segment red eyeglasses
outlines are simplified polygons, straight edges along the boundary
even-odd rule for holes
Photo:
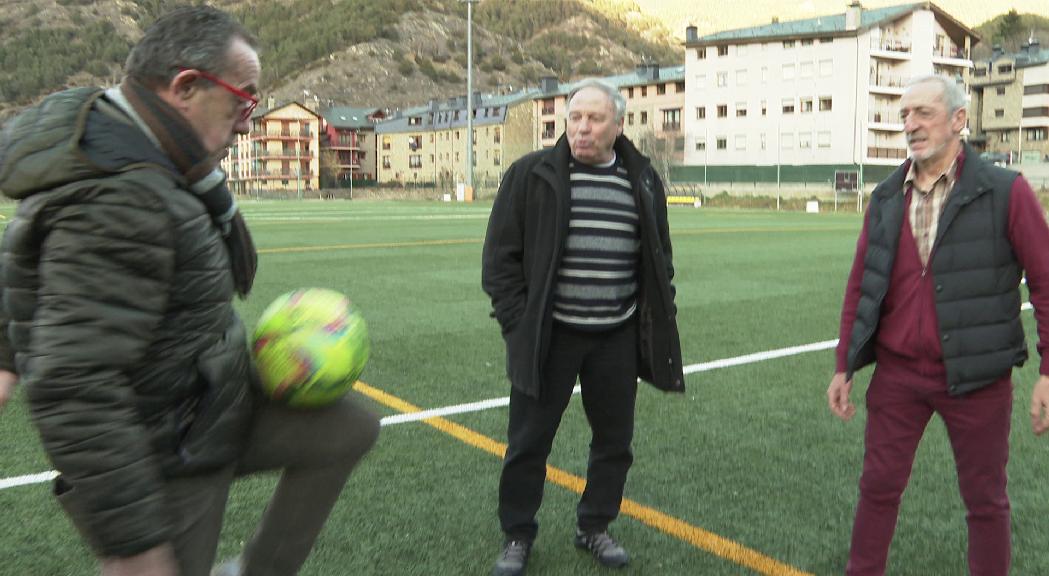
[[[252,114],[259,103],[258,98],[251,94],[232,85],[209,73],[202,70],[179,67],[180,71],[192,70],[207,80],[221,87],[241,100],[244,108],[241,113],[240,120],[244,121],[249,120]]]

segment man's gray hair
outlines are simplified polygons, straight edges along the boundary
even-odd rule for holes
[[[920,84],[929,83],[938,84],[941,88],[940,99],[945,105],[949,114],[953,114],[954,112],[967,107],[966,96],[960,84],[952,78],[937,74],[929,74],[915,77],[908,81],[905,87],[907,89]]]
[[[589,88],[594,88],[603,92],[609,99],[613,105],[615,116],[615,120],[617,123],[623,119],[626,109],[626,101],[618,89],[606,81],[596,78],[587,78],[578,82],[575,86],[569,93],[566,100],[566,108],[568,108],[574,96],[582,90]]]
[[[127,75],[152,88],[168,84],[182,67],[206,71],[219,75],[227,72],[229,47],[236,37],[242,39],[255,49],[258,41],[238,22],[228,13],[212,7],[204,5],[178,8],[158,18],[146,31],[141,39],[130,52],[125,64],[125,71]]]

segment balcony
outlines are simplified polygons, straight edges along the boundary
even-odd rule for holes
[[[870,92],[875,93],[897,95],[902,95],[906,80],[902,75],[883,73],[872,71],[869,81],[870,83]]]
[[[314,134],[307,130],[292,131],[288,130],[268,132],[252,132],[250,136],[252,140],[282,140],[286,139],[301,140],[311,140]]]
[[[872,130],[895,132],[901,132],[904,128],[904,124],[900,121],[898,113],[886,111],[874,111],[868,117],[868,127]]]
[[[972,64],[968,54],[962,49],[954,45],[934,47],[932,51],[932,59],[935,64],[940,64],[964,67],[970,67]]]
[[[677,132],[681,130],[681,126],[680,122],[665,122],[662,126],[662,132]]]
[[[909,41],[893,38],[871,38],[870,46],[871,56],[877,58],[901,61],[911,60],[912,55],[912,47]]]
[[[867,157],[870,158],[893,159],[907,159],[907,148],[867,147]]]

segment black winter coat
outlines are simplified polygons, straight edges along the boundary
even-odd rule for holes
[[[490,217],[483,252],[482,287],[489,296],[506,342],[508,377],[516,389],[534,398],[543,397],[542,369],[548,354],[555,277],[567,235],[570,205],[569,170],[570,150],[566,137],[562,136],[553,148],[531,153],[514,162],[503,177]],[[638,376],[665,391],[684,392],[684,379],[674,299],[672,253],[663,185],[648,161],[626,137],[620,136],[613,145],[628,171],[639,212],[641,244],[638,302]]]
[[[226,245],[206,209],[156,147],[100,90],[82,88],[55,94],[11,121],[0,143],[0,190],[20,203],[4,234],[2,264],[3,310],[9,320],[7,331],[35,424],[51,461],[62,476],[59,498],[98,555],[131,556],[169,540],[176,517],[163,497],[164,479],[232,465],[240,454],[253,410],[252,367],[244,327],[232,307],[234,288]]]

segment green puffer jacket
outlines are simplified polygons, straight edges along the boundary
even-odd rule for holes
[[[172,519],[161,492],[164,479],[231,466],[241,452],[253,409],[253,371],[244,328],[232,306],[234,288],[225,243],[203,204],[190,191],[172,164],[127,116],[97,89],[75,89],[52,95],[8,124],[0,141],[0,192],[20,203],[4,234],[0,275],[7,338],[46,452],[61,475],[55,493],[95,552],[103,556],[131,556],[169,539]]]

